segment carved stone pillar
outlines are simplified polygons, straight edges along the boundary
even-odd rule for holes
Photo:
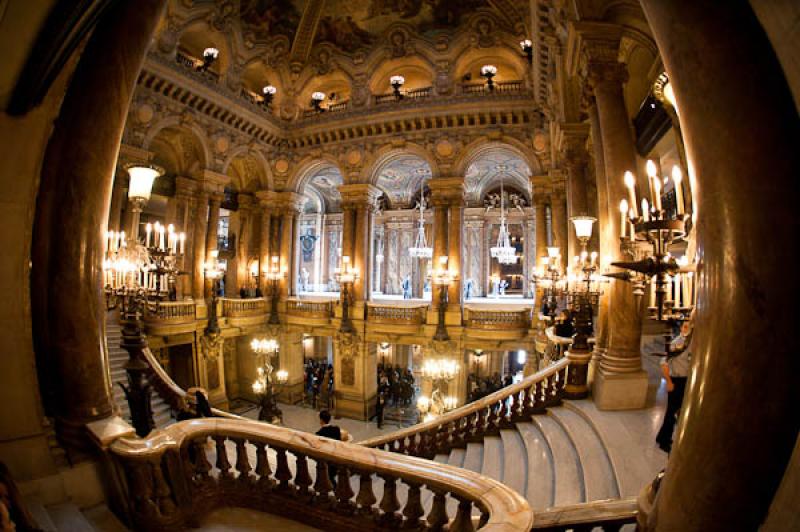
[[[285,298],[296,293],[297,273],[296,269],[297,265],[296,255],[297,251],[297,237],[295,229],[297,220],[298,211],[294,205],[283,205],[281,209],[281,217],[280,257],[281,271],[286,273],[281,282],[280,291],[280,297]]]
[[[350,250],[351,264],[358,270],[359,278],[354,284],[353,297],[355,302],[363,302],[369,298],[369,291],[372,259],[371,235],[372,231],[372,215],[377,199],[381,194],[380,190],[370,184],[347,184],[339,187],[342,198],[342,205],[344,213],[343,222],[342,256],[347,255],[346,250]],[[358,303],[353,310],[358,313]]]
[[[547,257],[547,245],[548,241],[547,234],[546,211],[546,206],[549,201],[549,196],[542,194],[534,193],[534,200],[535,224],[535,246],[536,268],[540,264],[543,257]]]
[[[554,246],[559,247],[561,252],[561,258],[562,268],[566,268],[567,263],[570,259],[567,246],[568,242],[568,231],[567,204],[566,193],[562,190],[556,190],[551,196],[551,222]]]
[[[626,196],[623,177],[625,170],[636,171],[636,156],[623,93],[623,83],[628,79],[625,65],[617,62],[620,31],[619,26],[591,24],[587,26],[581,26],[578,31],[587,61],[588,81],[595,97],[603,146],[608,199],[611,204]],[[600,409],[642,408],[645,404],[647,389],[647,374],[641,368],[641,316],[630,285],[622,281],[616,280],[610,283],[607,289],[610,293],[609,312],[609,346],[600,363],[594,382],[594,399]],[[623,257],[618,243],[603,253],[610,255],[613,260],[629,260],[631,257]],[[606,225],[613,227],[612,234],[620,235],[619,216],[611,216]]]
[[[271,192],[261,191],[256,194],[259,200],[260,214],[259,241],[259,287],[262,294],[266,295],[268,290],[266,277],[263,273],[271,268],[271,233],[272,211]]]
[[[206,243],[208,224],[208,209],[209,193],[201,189],[197,194],[195,204],[193,240],[193,266],[192,289],[192,297],[198,302],[204,300],[205,285],[204,266],[206,258]]]
[[[439,258],[444,256],[448,258],[448,268],[458,275],[458,280],[452,283],[448,291],[448,300],[457,308],[461,298],[462,273],[461,268],[461,234],[463,226],[464,177],[446,177],[434,179],[428,182],[431,192],[431,202],[434,208],[434,218],[433,261],[430,268],[434,271],[440,267]],[[435,308],[439,303],[438,290],[432,289],[432,301]]]
[[[252,229],[253,197],[240,194],[238,201],[239,207],[238,212],[239,218],[238,231],[236,235],[236,246],[235,251],[237,259],[236,285],[230,295],[238,294],[241,287],[248,288],[251,286],[251,273],[249,268],[251,233]]]
[[[125,121],[137,78],[154,30],[162,14],[164,0],[146,0],[138,3],[123,2],[111,5],[87,41],[66,92],[43,159],[33,238],[31,278],[34,332],[38,364],[43,373],[51,375],[55,386],[46,405],[56,420],[56,429],[63,445],[93,448],[86,438],[85,423],[110,416],[113,410],[105,341],[101,267],[105,244],[104,234],[112,192],[112,180]]]
[[[589,160],[586,144],[589,132],[589,126],[585,124],[569,124],[561,124],[560,128],[563,133],[563,160],[567,175],[566,187],[568,230],[567,256],[569,260],[580,253],[580,246],[573,227],[569,221],[572,217],[589,215],[587,196],[588,187],[586,173]]]
[[[116,231],[120,231],[122,227],[122,210],[124,205],[127,200],[124,172],[120,169],[115,177],[112,192],[108,226],[109,230]]]
[[[740,0],[722,3],[679,0],[664,2],[645,0],[641,2],[668,71],[679,109],[696,211],[697,250],[699,258],[697,311],[692,348],[692,366],[674,444],[653,511],[644,525],[644,530],[788,530],[797,526],[797,454],[789,461],[798,438],[797,378],[800,364],[794,339],[797,334],[797,305],[796,266],[800,253],[797,214],[800,123],[788,83],[768,36],[753,12],[753,3]]]
[[[218,229],[221,203],[223,198],[221,194],[211,194],[209,198],[209,213],[206,231],[206,242],[205,246],[206,250],[206,262],[211,260],[212,251],[218,250]],[[211,292],[213,284],[210,279],[206,279],[204,293],[207,298],[211,296]]]

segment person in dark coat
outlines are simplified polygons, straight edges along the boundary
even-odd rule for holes
[[[324,409],[319,412],[319,416],[321,427],[316,433],[315,435],[341,441],[342,439],[342,432],[340,427],[331,424],[332,417],[329,411]],[[331,464],[328,464],[328,470],[330,479],[333,486],[336,487],[336,482],[337,468]]]

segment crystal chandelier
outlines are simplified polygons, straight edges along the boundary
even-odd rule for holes
[[[500,227],[496,246],[490,249],[491,256],[497,259],[500,264],[516,264],[518,258],[516,252],[516,248],[511,245],[508,231],[506,221],[505,200],[502,181],[501,179],[500,202]]]
[[[417,235],[414,246],[409,249],[409,256],[415,258],[432,258],[433,252],[432,247],[428,246],[425,234],[424,212],[425,204],[424,194],[421,193],[419,203],[418,201],[419,213],[419,223]]]

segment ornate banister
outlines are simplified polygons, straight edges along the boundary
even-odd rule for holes
[[[404,528],[448,529],[453,532],[473,531],[477,526],[471,517],[473,508],[480,514],[478,529],[498,532],[530,530],[533,524],[533,513],[524,498],[503,484],[467,470],[319,437],[290,429],[251,421],[216,418],[207,418],[176,423],[145,439],[121,438],[111,446],[110,453],[120,472],[122,495],[133,528],[145,530],[174,530],[197,524],[202,516],[216,508],[228,505],[246,507],[279,515],[327,530],[378,530]],[[421,503],[422,489],[433,493],[432,504],[427,507]],[[448,514],[447,497],[459,502],[453,516]],[[382,481],[382,494],[373,488]]]
[[[402,324],[405,325],[419,325],[425,323],[426,319],[428,305],[427,303],[414,306],[408,305],[385,304],[368,302],[367,305],[367,320],[372,323]]]
[[[152,311],[147,311],[144,317],[145,324],[157,323],[160,324],[180,324],[193,323],[196,318],[196,303],[192,300],[185,300],[183,301],[166,301],[160,302],[156,309]]]
[[[222,304],[223,316],[228,317],[246,317],[266,315],[267,311],[267,306],[265,298],[248,298],[244,299],[232,298],[221,298]]]
[[[544,412],[546,408],[560,403],[566,379],[569,361],[564,359],[516,383],[495,392],[479,400],[460,407],[432,420],[383,436],[373,438],[360,442],[361,445],[429,459],[440,453],[447,453],[452,449],[465,447],[467,442],[482,440],[485,435],[497,435],[501,428],[509,427],[513,422],[528,419],[532,414]]]
[[[287,299],[287,313],[290,315],[327,319],[333,315],[333,307],[336,302],[333,300],[319,300],[297,299]]]
[[[624,525],[636,523],[638,508],[637,498],[633,497],[624,499],[602,500],[550,508],[536,512],[533,530],[545,532],[566,532],[572,530],[598,530],[611,532],[619,531]]]

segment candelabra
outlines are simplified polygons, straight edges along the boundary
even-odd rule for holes
[[[220,287],[220,281],[225,273],[225,266],[218,260],[219,250],[212,250],[210,253],[210,259],[204,266],[205,275],[212,283],[210,304],[208,306],[208,319],[206,328],[204,330],[204,335],[211,347],[215,346],[221,335],[221,330],[218,323],[218,314],[217,310],[218,304],[218,295]]]
[[[547,316],[553,317],[558,305],[558,298],[562,296],[564,292],[564,282],[563,275],[560,264],[560,248],[551,246],[547,248],[547,256],[541,258],[540,266],[532,272],[533,283],[538,287],[542,287],[543,308],[543,314]]]
[[[520,42],[520,46],[523,52],[527,58],[529,65],[533,65],[533,45],[531,39],[525,39]]]
[[[433,285],[437,286],[439,290],[438,321],[434,337],[434,340],[441,341],[445,341],[449,340],[449,335],[446,328],[445,319],[448,302],[448,288],[451,282],[456,279],[455,275],[448,269],[448,256],[441,256],[439,259],[439,266],[431,275]]]
[[[259,358],[256,380],[252,383],[252,389],[258,398],[260,407],[258,419],[262,421],[272,422],[282,419],[282,412],[277,405],[277,399],[288,379],[288,372],[284,370],[275,371],[271,359],[276,356],[279,350],[279,343],[274,339],[253,339],[251,343],[251,349]]]
[[[400,100],[404,97],[401,92],[401,88],[405,82],[405,78],[400,75],[395,75],[390,77],[390,84],[393,90],[393,93],[396,99],[396,100]]]
[[[414,246],[409,248],[409,256],[413,258],[431,258],[433,254],[433,249],[427,243],[425,231],[424,211],[426,207],[426,202],[423,194],[421,192],[419,201],[417,206],[419,211],[419,219],[416,238]]]
[[[268,284],[268,295],[270,298],[270,315],[267,323],[273,325],[280,323],[278,311],[278,303],[280,287],[280,282],[285,278],[285,273],[281,270],[279,262],[280,260],[278,256],[272,256],[270,266],[264,268],[263,273]]]
[[[209,47],[203,50],[203,60],[201,64],[196,67],[199,72],[205,72],[215,62],[219,55],[219,50],[213,47]]]
[[[480,74],[483,77],[487,79],[487,87],[489,91],[493,91],[495,87],[493,79],[496,75],[498,70],[496,66],[488,64],[481,67]]]
[[[311,94],[311,102],[312,108],[315,112],[320,113],[324,112],[326,110],[320,106],[325,99],[325,93],[317,91]]]
[[[505,196],[503,188],[503,182],[501,179],[500,188],[500,224],[496,246],[490,248],[490,256],[496,258],[499,264],[516,264],[518,258],[516,248],[510,244],[510,238],[506,218],[507,213],[505,205]],[[501,169],[505,170],[504,165]]]
[[[351,302],[352,295],[351,294],[354,282],[359,279],[358,270],[350,265],[350,256],[342,256],[342,268],[337,268],[334,275],[337,282],[341,286],[342,309],[342,318],[340,328],[340,332],[350,334],[355,333],[355,329],[351,320],[349,311]]]
[[[629,197],[620,201],[621,226],[620,237],[624,247],[632,247],[638,242],[650,244],[652,250],[639,260],[615,262],[611,264],[640,274],[634,294],[640,296],[644,294],[644,281],[650,279],[654,286],[653,318],[662,321],[674,318],[671,311],[674,305],[667,305],[667,286],[671,284],[671,279],[681,271],[681,266],[668,250],[673,244],[684,239],[688,231],[687,224],[690,218],[685,212],[682,190],[682,173],[679,167],[673,166],[672,177],[676,195],[676,211],[672,213],[662,209],[661,194],[661,181],[656,174],[656,164],[648,160],[646,166],[650,187],[652,206],[645,197],[641,201],[641,214],[637,210],[635,179],[631,172],[626,172],[624,178]]]
[[[417,407],[420,417],[424,421],[428,421],[437,417],[453,409],[457,406],[457,398],[453,396],[443,396],[441,388],[454,380],[459,371],[459,365],[456,361],[447,359],[439,359],[435,360],[426,360],[423,365],[422,370],[422,374],[423,378],[430,379],[432,383],[432,388],[431,397],[420,396],[417,401]]]
[[[277,92],[277,88],[275,86],[267,84],[269,85],[264,86],[262,90],[263,95],[263,99],[262,101],[265,107],[269,107],[272,103],[274,96]]]

